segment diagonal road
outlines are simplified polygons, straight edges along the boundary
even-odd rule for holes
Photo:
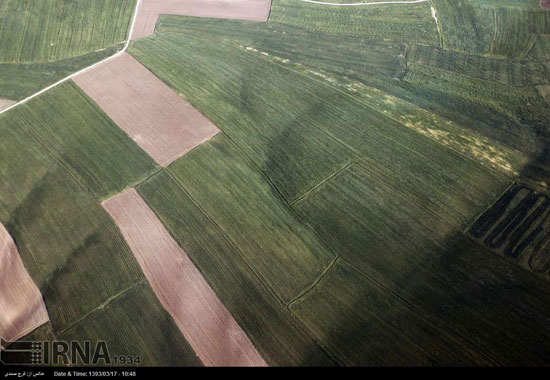
[[[137,0],[136,6],[134,12],[130,28],[125,45],[124,45],[123,49],[113,55],[102,60],[85,68],[78,71],[66,77],[43,89],[24,99],[19,101],[4,109],[0,111],[0,115],[18,106],[23,104],[44,93],[74,78],[74,77],[100,65],[117,57],[124,53],[128,48],[131,41],[130,37],[132,35],[136,20],[138,11],[142,0]]]

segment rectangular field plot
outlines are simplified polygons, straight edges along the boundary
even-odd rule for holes
[[[75,82],[141,147],[160,165],[168,165],[173,161],[218,133],[217,127],[192,106],[181,98],[159,79],[129,55],[125,54],[75,78]]]
[[[160,14],[170,14],[212,18],[235,19],[240,19],[256,21],[267,21],[271,7],[271,0],[233,0],[229,1],[223,0],[187,0],[183,1],[179,0],[143,0],[141,4],[132,35],[132,39],[138,39],[153,34],[158,18]]]
[[[130,189],[104,202],[103,206],[116,222],[161,303],[174,319],[177,325],[204,364],[211,366],[263,366],[265,363],[247,337],[186,254],[177,244],[151,209],[134,189]]]
[[[289,366],[314,366],[335,365],[326,353],[293,319],[288,311],[254,272],[244,259],[239,250],[170,175],[167,171],[163,171],[142,184],[138,188],[139,193],[158,216],[174,238],[188,255],[228,310],[248,336],[256,348],[270,365]]]
[[[49,320],[48,314],[41,293],[30,277],[24,266],[15,243],[3,225],[0,223],[0,289],[3,289],[0,293],[0,337],[4,340],[10,342],[14,341],[26,335]]]
[[[265,281],[282,300],[289,301],[296,297],[317,278],[334,258],[334,254],[328,250],[318,236],[294,214],[269,182],[246,156],[224,135],[218,135],[212,140],[196,149],[170,166],[168,172],[200,206],[238,248],[246,261]]]
[[[147,175],[158,167],[151,158],[121,130],[73,83],[65,83],[3,115],[2,125],[14,129],[21,129],[30,135],[32,141],[36,141],[56,160],[62,163],[78,181],[95,195],[101,197],[118,192]],[[14,150],[8,148],[9,153]]]
[[[506,191],[495,204],[488,209],[467,231],[470,236],[498,254],[515,259],[521,266],[550,280],[550,248],[548,244],[550,240],[550,198],[547,194],[543,194],[519,184],[515,184]]]

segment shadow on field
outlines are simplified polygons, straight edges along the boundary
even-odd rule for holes
[[[309,310],[305,308],[298,312],[301,318],[324,334],[323,343],[344,363],[373,365],[547,365],[550,352],[550,283],[519,266],[513,259],[501,256],[479,245],[461,231],[455,231],[437,246],[416,248],[405,241],[400,243],[400,252],[374,245],[361,251],[362,257],[357,254],[361,236],[371,233],[365,229],[354,231],[351,237],[349,231],[340,231],[338,226],[344,226],[338,214],[323,213],[315,216],[304,216],[320,236],[333,235],[324,240],[338,250],[339,255],[364,275],[361,289],[341,281],[342,300],[323,289],[311,297],[322,306]],[[526,166],[520,177],[550,183],[550,176],[544,167],[550,164],[550,147],[548,134],[541,133],[539,152]],[[313,218],[323,218],[321,227]],[[409,260],[400,260],[407,255],[415,258]],[[434,219],[430,224],[438,225]],[[338,313],[331,312],[333,306]],[[390,247],[395,242],[387,242]]]
[[[365,278],[360,293],[353,286],[340,291],[352,295],[354,302],[339,309],[337,314],[325,313],[321,310],[303,311],[302,318],[315,320],[315,313],[331,320],[325,327],[323,344],[333,348],[340,360],[353,360],[355,365],[547,365],[550,352],[550,286],[510,261],[478,246],[460,233],[445,240],[444,249],[433,251],[431,256],[427,255],[416,265],[405,268],[389,268],[386,278],[369,276]],[[365,252],[366,256],[382,252]],[[419,253],[408,250],[412,256]],[[338,302],[325,299],[327,303]]]

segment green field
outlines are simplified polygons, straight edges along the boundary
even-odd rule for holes
[[[29,272],[44,295],[52,321],[30,336],[47,339],[107,341],[116,353],[141,356],[144,365],[202,365],[157,300],[115,224],[103,210],[100,201],[134,186],[182,247],[269,365],[547,365],[550,351],[550,247],[550,194],[550,104],[544,100],[550,80],[550,12],[541,10],[539,0],[439,0],[407,5],[336,7],[289,0],[274,0],[268,23],[161,15],[154,35],[132,42],[128,52],[214,123],[222,132],[165,168],[159,167],[73,83],[66,83],[0,116],[0,220],[14,237]],[[83,63],[91,49],[71,45],[72,37],[57,48],[43,50],[19,46],[19,54],[38,54],[44,61],[28,64],[39,72],[53,70],[52,78]],[[33,71],[19,88],[14,79],[0,97],[15,98],[45,79]],[[118,26],[111,23],[102,40],[89,33],[90,46],[116,44],[126,38]],[[89,12],[109,11],[109,17],[127,14],[112,12],[114,4],[105,0],[105,7],[90,6]],[[72,21],[87,12],[75,6],[66,8]],[[521,187],[529,190],[512,202],[509,193]],[[12,39],[2,54],[13,54],[18,48]],[[0,70],[21,70],[29,66],[9,64]],[[49,56],[74,58],[46,63]],[[99,12],[88,20],[105,21]],[[3,7],[24,4],[5,1]]]
[[[125,42],[136,0],[96,0],[92,1],[82,0],[1,0],[0,5],[1,14],[0,23],[0,63],[46,63],[83,55]]]
[[[330,252],[336,252],[337,260],[288,304],[291,313],[339,364],[493,364],[544,363],[542,352],[547,352],[546,304],[550,294],[545,284],[510,261],[473,244],[462,232],[516,178],[526,174],[545,147],[541,126],[548,120],[548,107],[534,86],[546,82],[546,64],[540,60],[503,61],[481,55],[484,40],[474,36],[475,44],[453,53],[438,48],[437,35],[429,47],[419,33],[383,38],[368,29],[382,18],[389,20],[406,8],[361,10],[365,29],[338,22],[342,11],[287,1],[275,1],[268,24],[161,15],[155,35],[132,43],[131,53],[214,122],[224,133],[177,161],[166,171],[171,175],[146,182],[139,190],[177,237],[181,218],[169,205],[182,199],[196,205],[241,252],[243,261],[280,296],[286,294],[272,284],[274,279],[307,259],[296,257],[296,263],[274,262],[270,249],[252,248],[244,231],[267,230],[264,211],[253,209],[256,198],[250,184],[263,181],[283,206],[298,214],[295,220],[312,229]],[[174,180],[182,187],[159,201],[158,194]],[[275,206],[268,206],[278,236],[281,230]],[[426,3],[422,5],[427,25],[435,26]],[[530,304],[541,307],[527,323]],[[191,246],[185,250],[198,261],[198,248]],[[206,265],[200,270],[213,277],[217,270]],[[486,68],[472,73],[475,62],[482,62]],[[269,263],[270,273],[259,267],[256,261]],[[236,157],[249,163],[246,175]],[[273,246],[264,236],[254,241]],[[488,296],[497,293],[506,303]],[[409,26],[418,31],[418,20]],[[521,356],[514,347],[523,347]]]
[[[153,165],[147,156],[71,84],[66,84],[0,117],[0,221],[5,225],[16,242],[26,267],[45,298],[53,330],[45,338],[77,338],[81,340],[105,340],[120,355],[141,353],[143,364],[200,364],[177,329],[174,323],[151,293],[138,265],[115,225],[99,204],[98,191],[123,186],[129,178],[147,174],[139,171],[141,166],[132,166],[133,171],[121,171],[120,163],[143,163],[141,169],[150,169]],[[135,346],[149,347],[150,351],[135,351]],[[100,166],[95,166],[93,160],[107,160]],[[177,347],[167,356],[165,347]]]
[[[81,69],[112,55],[121,49],[126,40],[136,0],[0,0],[0,98],[20,100]]]
[[[148,156],[73,83],[66,83],[56,88],[32,101],[19,107],[11,113],[8,123],[13,128],[26,130],[34,139],[50,152],[52,156],[68,169],[81,185],[98,197],[106,198],[111,194],[116,194],[154,170],[157,166]]]

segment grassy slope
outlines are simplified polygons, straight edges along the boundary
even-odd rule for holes
[[[71,82],[62,85],[35,99],[31,102],[22,105],[10,113],[10,123],[12,128],[24,129],[64,165],[68,168],[79,181],[96,196],[104,198],[120,191],[155,169],[157,165],[121,130],[75,85]]]
[[[135,4],[135,0],[4,0],[0,0],[0,98],[20,100],[68,75],[114,54],[126,39]]]
[[[85,55],[79,57],[66,59],[52,63],[18,64],[0,64],[0,97],[15,100],[20,100],[77,71],[116,53],[116,51],[121,49],[121,45]]]
[[[395,80],[402,75],[402,41],[371,42],[369,30],[331,28],[330,22],[322,25],[299,20],[290,12],[302,12],[301,3],[275,2],[271,20],[266,24],[161,16],[156,35],[133,43],[131,53],[217,124],[228,137],[221,137],[176,162],[172,169],[181,167],[178,179],[187,192],[172,193],[170,202],[194,202],[219,225],[220,229],[235,239],[234,224],[242,224],[239,209],[244,207],[251,222],[261,214],[239,201],[240,193],[248,193],[250,186],[227,174],[241,166],[211,154],[236,145],[258,166],[254,169],[265,176],[303,218],[341,258],[314,289],[290,304],[293,314],[307,326],[310,333],[342,363],[390,363],[392,349],[412,344],[400,359],[406,364],[451,363],[535,363],[544,361],[542,353],[548,351],[545,310],[549,294],[547,286],[512,264],[470,243],[460,232],[509,184],[509,178],[485,167],[502,153],[519,172],[525,162],[522,155],[488,134],[501,119],[511,126],[519,126],[504,114],[480,123],[478,109],[491,116],[495,111],[471,98],[461,101],[453,94]],[[270,151],[261,143],[266,125],[276,125],[274,136],[303,128],[304,123],[310,136],[320,142],[316,136],[326,132],[344,151],[329,149],[354,164],[323,176],[328,169],[312,177],[322,184],[306,194],[285,189],[308,187],[301,183],[311,172],[291,170],[298,165],[315,169],[325,166],[302,159],[301,144],[288,147],[288,140],[269,140]],[[148,199],[168,226],[176,225],[178,218],[166,203],[160,208],[154,197]],[[389,325],[378,320],[388,309],[399,310]],[[167,178],[161,183],[148,183],[150,195],[159,191],[171,181]],[[332,42],[320,48],[309,40],[318,34]],[[453,346],[462,358],[436,347]],[[441,97],[434,107],[439,115],[430,114],[429,102]],[[468,141],[485,148],[482,153],[471,147]],[[216,272],[205,266],[201,270],[213,277]],[[515,345],[524,347],[521,355],[515,354]],[[362,301],[372,293],[373,304]],[[329,157],[326,152],[318,151],[318,158]],[[487,296],[496,293],[507,302]],[[270,115],[286,115],[272,122]],[[430,323],[415,317],[421,312]],[[541,312],[528,311],[537,304]],[[187,248],[193,257],[197,247]],[[253,254],[260,257],[264,251],[254,250]],[[531,320],[519,324],[529,313]],[[381,329],[368,330],[373,323]]]
[[[379,364],[545,363],[550,342],[548,328],[549,287],[509,261],[474,245],[460,233],[510,182],[500,158],[520,171],[525,157],[502,142],[494,130],[501,121],[509,130],[522,125],[469,97],[459,98],[434,77],[435,84],[402,82],[407,42],[437,44],[437,37],[427,4],[385,12],[375,8],[354,19],[352,11],[332,11],[283,0],[274,3],[271,22],[264,24],[172,17],[161,18],[160,34],[135,42],[131,52],[211,119],[225,132],[182,158],[138,188],[266,357],[272,364],[335,364]],[[197,364],[196,359],[150,291],[113,223],[100,208],[97,199],[148,174],[146,159],[127,173],[109,153],[114,145],[103,153],[75,154],[75,147],[86,150],[86,142],[104,139],[125,143],[109,120],[101,123],[98,135],[95,123],[71,123],[83,114],[96,121],[100,113],[68,84],[50,96],[38,99],[20,112],[1,116],[0,215],[19,245],[26,264],[47,298],[55,334],[67,339],[110,339],[115,349],[137,354],[138,346],[159,348],[142,351],[146,364]],[[67,108],[67,119],[48,109],[48,102],[78,105],[77,111]],[[475,39],[468,54],[484,46],[484,39]],[[327,39],[321,53],[311,41]],[[182,349],[177,354],[161,351],[173,345]],[[43,113],[47,116],[46,129],[38,128]],[[131,154],[140,158],[140,152],[127,141]],[[87,277],[88,270],[102,272]],[[54,139],[60,132],[67,140]],[[108,165],[94,164],[103,158]],[[516,134],[532,136],[520,129]]]
[[[238,323],[246,332],[256,347],[269,364],[276,365],[333,365],[333,361],[307,334],[304,330],[289,314],[279,299],[247,263],[243,253],[208,215],[196,203],[175,178],[176,168],[172,168],[161,173],[140,186],[138,190],[144,198],[157,214],[178,242],[185,250],[230,311]]]
[[[45,63],[83,55],[125,42],[133,10],[136,0],[96,0],[92,1],[82,0],[1,0],[0,5],[1,12],[0,25],[0,63]]]
[[[161,350],[144,353],[143,362],[150,365],[193,363],[198,364],[195,355],[179,333],[154,336],[153,331],[177,331],[177,327],[162,309],[158,301],[150,296],[133,296],[133,301],[115,303],[120,311],[111,316],[109,309],[100,306],[144,281],[141,270],[112,220],[107,215],[90,189],[95,188],[97,183],[107,184],[106,178],[117,178],[119,186],[124,186],[125,172],[112,171],[113,166],[97,167],[90,160],[110,159],[115,168],[126,160],[134,162],[149,162],[148,158],[128,139],[121,139],[121,132],[76,90],[70,83],[0,117],[0,221],[6,225],[16,242],[26,266],[45,298],[55,336],[59,337],[76,337],[81,340],[101,338],[120,350],[118,354],[123,355],[124,342],[141,342],[148,347],[170,347],[177,343],[181,349],[170,356],[165,356]],[[55,144],[55,140],[36,140],[47,135],[55,127],[56,135],[64,137],[62,144]],[[119,328],[133,324],[142,326],[153,333],[145,336],[141,330]],[[99,154],[92,158],[88,153],[95,140]],[[48,111],[43,109],[50,101],[61,107]],[[65,114],[40,118],[50,112],[50,116],[66,106]],[[81,151],[79,155],[73,154],[75,146]],[[142,307],[136,314],[136,303]],[[138,168],[132,175],[141,175]],[[90,178],[102,179],[95,183]],[[98,138],[105,146],[98,145]],[[119,151],[126,144],[124,152]]]

